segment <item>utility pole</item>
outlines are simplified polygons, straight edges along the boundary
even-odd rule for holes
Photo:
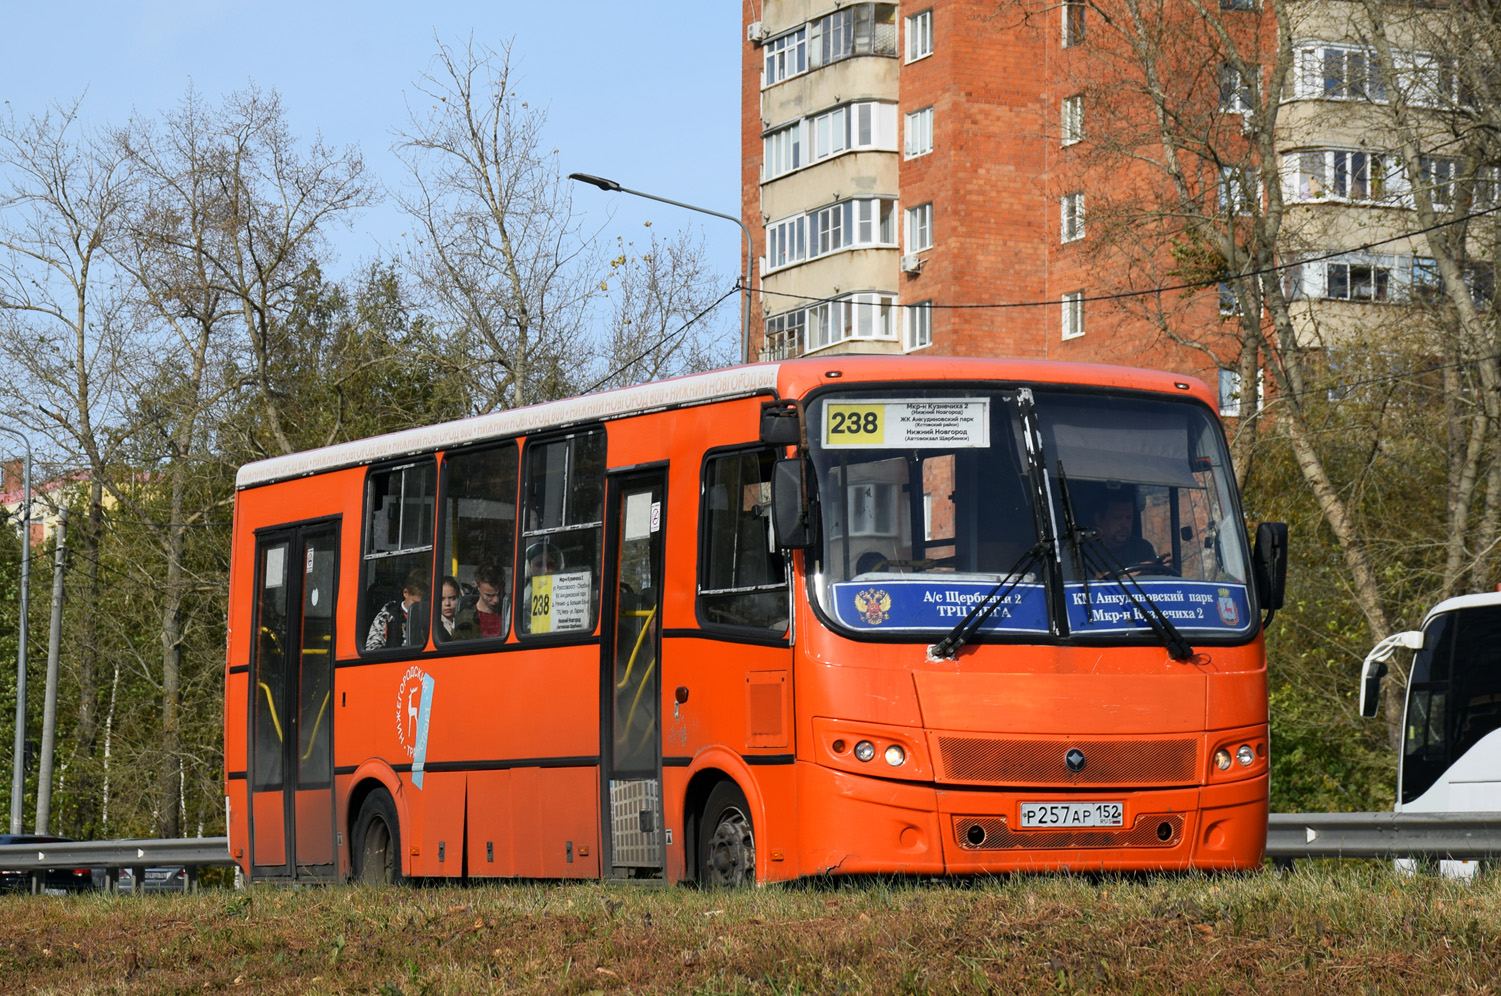
[[[23,491],[21,569],[19,605],[16,691],[17,695],[10,811],[10,833],[19,835],[22,831],[24,800],[24,766],[27,688],[30,552],[31,549],[32,453],[29,439],[15,430],[0,427],[0,432],[22,442],[26,452],[23,474]]]
[[[42,836],[49,833],[50,805],[55,737],[56,711],[65,567],[67,509],[61,509],[57,529],[48,657],[37,803],[36,833]]]

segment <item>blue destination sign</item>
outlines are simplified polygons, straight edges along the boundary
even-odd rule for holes
[[[1245,585],[1233,583],[1202,582],[1175,578],[1160,580],[1142,580],[1138,582],[1141,589],[1172,623],[1180,629],[1232,631],[1243,631],[1253,627]],[[1137,631],[1148,626],[1146,619],[1131,603],[1119,584],[1112,582],[1090,582],[1087,599],[1082,583],[1069,582],[1064,586],[1070,633],[1083,634]]]
[[[944,631],[952,628],[995,587],[994,582],[945,581],[928,578],[889,577],[832,584],[834,615],[847,628],[868,631]],[[1254,626],[1244,584],[1201,582],[1174,578],[1139,581],[1140,588],[1178,628],[1187,630],[1244,631]],[[1065,587],[1069,629],[1077,635],[1137,632],[1150,627],[1145,618],[1131,603],[1118,583],[1094,580],[1089,584],[1088,601],[1093,607],[1092,619],[1087,618],[1084,584],[1070,581]],[[981,632],[1048,634],[1047,591],[1041,584],[1023,583],[1010,589],[981,627]]]
[[[833,585],[833,602],[839,623],[854,629],[874,631],[947,630],[954,626],[995,588],[995,582],[944,581],[932,579],[879,578],[874,580],[837,583]],[[1048,633],[1046,591],[1041,584],[1019,584],[1002,599],[981,628],[985,632]]]

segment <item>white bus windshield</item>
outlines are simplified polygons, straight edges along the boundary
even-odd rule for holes
[[[1052,636],[1105,639],[1151,633],[1139,603],[1144,595],[1181,631],[1196,639],[1243,639],[1255,632],[1244,531],[1221,434],[1209,411],[1194,403],[1144,397],[1016,389],[887,388],[824,394],[806,407],[810,452],[817,475],[821,546],[813,571],[813,589],[821,609],[839,627],[860,632],[930,634],[952,628],[1005,577],[1013,581],[980,632],[1036,640]]]

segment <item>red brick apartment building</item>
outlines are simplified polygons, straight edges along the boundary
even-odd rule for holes
[[[744,218],[757,240],[759,354],[768,358],[811,353],[934,351],[952,355],[1007,356],[1132,363],[1165,359],[1152,353],[1150,330],[1125,325],[1111,308],[1079,300],[1092,292],[1083,258],[1085,192],[1069,153],[1081,108],[1068,102],[1070,49],[1084,43],[1084,5],[1053,6],[1026,20],[995,0],[930,0],[918,3],[836,3],[832,0],[746,0],[742,95]],[[1212,376],[1203,357],[1179,356],[1177,366]],[[1030,303],[1028,308],[968,308],[955,306]]]

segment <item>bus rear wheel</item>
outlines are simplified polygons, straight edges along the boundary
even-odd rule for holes
[[[372,791],[362,805],[355,823],[352,839],[353,879],[358,884],[375,886],[400,884],[403,880],[401,868],[400,831],[394,803],[388,792],[382,788]]]
[[[755,880],[756,855],[753,827],[749,807],[743,794],[733,782],[725,781],[715,786],[708,797],[700,823],[699,858],[699,883],[704,888],[738,888],[752,885]]]

